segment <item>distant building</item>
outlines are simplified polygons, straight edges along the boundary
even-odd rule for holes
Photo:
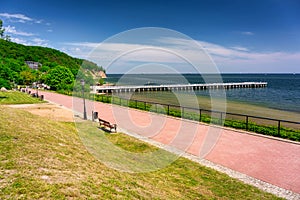
[[[25,61],[25,62],[28,66],[30,68],[36,70],[41,66],[42,66],[42,64],[38,62],[30,61]]]

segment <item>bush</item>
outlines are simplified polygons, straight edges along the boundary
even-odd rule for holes
[[[9,81],[2,78],[0,78],[0,88],[4,87],[9,90],[11,89],[11,85],[10,85]]]

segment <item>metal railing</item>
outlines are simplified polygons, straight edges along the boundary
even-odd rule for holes
[[[212,110],[200,108],[187,107],[178,105],[167,104],[155,102],[138,100],[139,99],[130,99],[107,95],[99,95],[97,100],[103,102],[110,103],[133,108],[138,109],[144,110],[156,113],[164,114],[176,117],[180,117],[186,119],[202,122],[225,126],[263,134],[267,135],[271,135],[277,137],[286,138],[291,140],[300,141],[300,122],[257,116],[242,114]]]

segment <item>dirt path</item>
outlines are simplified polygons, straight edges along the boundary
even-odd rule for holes
[[[148,137],[164,144],[167,144],[197,156],[202,157],[212,162],[229,168],[255,178],[294,192],[300,193],[300,179],[299,175],[300,169],[300,145],[292,143],[244,133],[243,132],[211,126],[165,116],[117,106],[113,105],[87,101],[87,112],[90,117],[92,111],[98,111],[101,118],[116,123],[124,130]],[[82,99],[75,98],[54,93],[44,92],[40,92],[48,100],[74,110],[79,113],[83,113],[83,106]]]

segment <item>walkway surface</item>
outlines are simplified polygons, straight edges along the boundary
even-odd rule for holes
[[[300,194],[300,145],[296,144],[243,133],[238,131],[219,128],[207,125],[155,114],[113,105],[96,102],[86,101],[88,115],[91,115],[92,111],[98,111],[99,117],[109,121],[117,123],[121,128],[134,133],[148,137],[154,140],[180,149],[192,154],[206,159],[212,162],[266,182]],[[39,94],[43,94],[45,99],[67,107],[81,113],[83,112],[83,101],[80,99],[54,93],[40,91]]]

